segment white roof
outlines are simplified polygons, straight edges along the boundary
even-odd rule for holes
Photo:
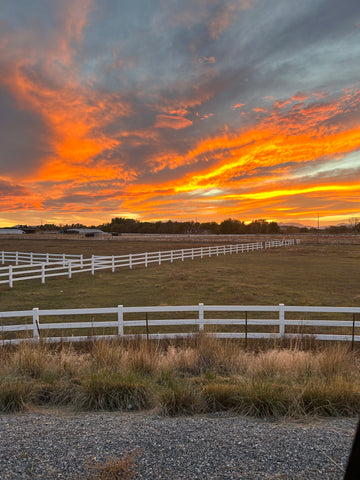
[[[0,228],[0,234],[24,234],[24,231],[19,229],[9,228]]]

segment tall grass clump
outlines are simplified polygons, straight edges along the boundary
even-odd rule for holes
[[[183,378],[170,371],[162,373],[158,382],[160,386],[159,400],[161,407],[162,414],[171,416],[178,415],[191,415],[205,411],[206,411],[203,395],[189,379]]]
[[[247,348],[240,342],[220,339],[201,335],[186,341],[181,340],[154,343],[138,340],[131,342],[95,342],[82,346],[20,344],[16,347],[0,349],[0,411],[6,412],[23,410],[34,405],[66,405],[79,410],[113,410],[132,411],[154,408],[166,415],[192,414],[204,412],[229,411],[252,416],[353,415],[360,412],[360,355],[343,345],[323,346],[306,350],[295,348],[272,347],[256,345],[254,349]]]
[[[124,376],[104,370],[100,370],[85,375],[79,379],[79,386],[75,401],[77,407],[81,409],[92,410],[106,410],[110,411],[119,410],[142,410],[152,407],[152,395],[151,390],[147,384],[141,379],[134,376]]]
[[[27,383],[15,380],[5,379],[0,379],[0,412],[13,413],[25,410],[27,405],[28,405],[31,397],[31,386]]]

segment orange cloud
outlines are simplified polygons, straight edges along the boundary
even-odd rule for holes
[[[186,118],[180,116],[172,115],[157,115],[156,120],[155,127],[158,128],[171,128],[177,130],[185,128],[191,125],[192,125],[192,121]]]
[[[360,127],[356,126],[351,128],[345,126],[328,128],[320,128],[321,123],[333,118],[346,108],[346,102],[358,102],[358,93],[319,105],[310,105],[303,110],[299,116],[280,116],[274,112],[259,125],[246,131],[209,138],[200,142],[185,155],[172,157],[173,167],[185,165],[196,166],[200,160],[206,159],[210,162],[208,168],[204,168],[203,161],[189,173],[169,182],[138,185],[128,189],[134,194],[126,199],[125,205],[128,210],[135,209],[149,216],[156,210],[170,217],[178,218],[198,209],[205,215],[205,211],[214,218],[236,214],[243,218],[254,218],[261,213],[269,217],[270,213],[279,212],[280,219],[284,214],[300,218],[302,214],[311,215],[320,209],[323,214],[337,216],[346,215],[358,207],[359,182],[337,176],[338,182],[333,181],[324,173],[322,178],[298,172],[296,165],[303,167],[308,163],[328,158],[338,158],[360,149]],[[180,204],[183,213],[178,213]],[[288,206],[294,202],[294,206]]]
[[[204,64],[204,63],[207,64],[212,64],[216,62],[216,61],[215,57],[200,57],[199,59],[199,63]]]
[[[239,108],[245,105],[246,104],[240,103],[236,103],[238,104],[233,105],[232,110],[238,109]]]

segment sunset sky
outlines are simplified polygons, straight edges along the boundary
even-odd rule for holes
[[[360,0],[0,0],[0,227],[17,224],[68,223],[100,224],[118,216],[148,220],[221,221],[229,217],[247,221],[262,218],[272,221],[316,226],[318,214],[323,225],[342,223],[360,215]]]

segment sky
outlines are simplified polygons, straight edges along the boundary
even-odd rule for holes
[[[229,218],[247,221],[257,219],[317,226],[318,215],[322,224],[346,223],[360,214],[360,0],[0,0],[0,226],[76,223],[95,225],[110,221],[114,217],[127,217],[141,220],[220,221]]]

